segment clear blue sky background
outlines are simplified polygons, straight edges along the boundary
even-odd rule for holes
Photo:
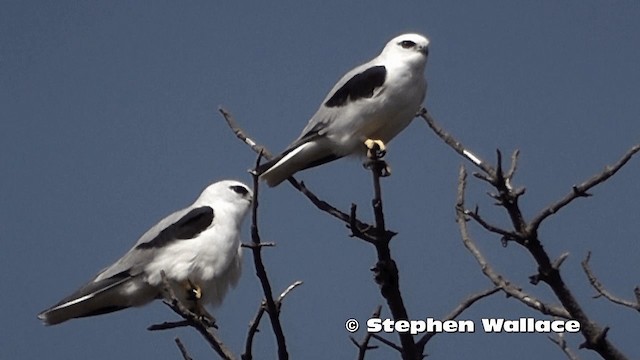
[[[172,338],[180,335],[195,359],[215,358],[208,346],[192,329],[151,333],[144,329],[150,324],[176,318],[162,303],[47,328],[34,315],[68,294],[127,251],[139,236],[163,216],[190,203],[208,183],[228,177],[251,182],[246,170],[254,164],[254,153],[233,137],[215,109],[224,104],[256,139],[278,152],[297,135],[337,79],[350,68],[375,56],[389,39],[406,31],[425,33],[431,40],[426,105],[442,125],[485,159],[493,159],[495,149],[523,152],[516,184],[528,187],[521,204],[528,218],[621,155],[640,139],[640,3],[631,1],[529,1],[297,2],[88,2],[3,1],[0,13],[0,186],[0,267],[0,359],[113,359],[180,359]],[[287,298],[281,315],[292,359],[354,358],[355,352],[343,324],[351,316],[364,322],[382,299],[368,269],[376,262],[372,247],[349,237],[344,226],[315,208],[286,184],[275,189],[263,189],[260,210],[262,239],[277,242],[277,248],[265,249],[265,260],[273,285],[278,292],[297,279],[306,282]],[[401,287],[411,318],[442,317],[468,295],[491,286],[460,242],[453,211],[458,167],[463,162],[420,121],[416,121],[391,144],[388,160],[395,172],[383,182],[388,227],[399,232],[392,249],[401,271]],[[617,176],[548,221],[540,234],[552,258],[569,251],[562,273],[594,321],[611,326],[610,339],[632,358],[640,358],[638,313],[590,297],[593,293],[578,263],[592,249],[592,266],[611,291],[629,299],[639,278],[638,211],[640,164],[636,158]],[[544,334],[485,334],[479,329],[475,334],[439,335],[427,347],[432,358],[466,358],[523,359],[564,358]],[[370,219],[370,176],[355,160],[343,160],[299,174],[316,193],[344,210],[356,202],[363,218]],[[237,354],[242,350],[247,326],[263,296],[247,255],[243,278],[216,313],[224,340]],[[526,278],[537,270],[527,253],[515,246],[501,248],[499,239],[472,226],[473,235],[499,272],[544,300],[557,303],[546,287],[529,285]],[[481,317],[543,317],[499,294],[478,304],[460,317],[480,322]],[[496,224],[506,224],[506,218],[485,195],[486,186],[472,179],[467,200]],[[254,346],[259,358],[275,358],[273,337],[266,320]],[[368,359],[385,359],[397,354],[384,347],[371,353]],[[570,335],[569,344],[575,349],[583,340]],[[596,358],[592,353],[580,351],[582,359]]]

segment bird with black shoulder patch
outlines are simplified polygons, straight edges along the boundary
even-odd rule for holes
[[[411,33],[398,36],[389,41],[378,56],[366,63],[356,67],[345,74],[330,91],[299,137],[280,154],[257,168],[256,173],[271,187],[276,186],[297,172],[329,162],[348,155],[357,155],[364,156],[368,150],[376,149],[384,152],[387,143],[409,125],[421,106],[426,95],[427,85],[424,73],[428,55],[429,40],[422,35]]]
[[[213,317],[203,308],[205,304],[219,305],[230,287],[237,283],[241,272],[241,226],[251,206],[253,194],[251,189],[243,183],[231,179],[210,184],[190,206],[169,215],[145,232],[131,249],[117,261],[97,274],[94,278],[75,292],[39,314],[38,318],[48,325],[58,324],[70,319],[98,315],[147,304],[155,299],[163,298],[163,272],[178,299],[203,318],[213,322]]]

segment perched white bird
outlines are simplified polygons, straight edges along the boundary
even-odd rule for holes
[[[200,305],[209,303],[216,305],[220,304],[229,287],[236,284],[240,276],[241,264],[240,229],[252,201],[252,191],[240,181],[224,180],[208,186],[193,204],[166,217],[142,235],[132,249],[116,262],[102,271],[92,280],[72,294],[37,316],[47,325],[57,324],[70,319],[103,314],[134,306],[140,306],[162,297],[162,280],[161,271],[164,271],[177,297],[191,308],[197,310],[204,310]]]
[[[385,144],[407,127],[419,109],[426,95],[427,84],[424,75],[428,52],[428,39],[418,34],[403,34],[389,41],[379,55],[370,61],[351,70],[342,77],[328,94],[301,134],[284,152],[259,167],[256,173],[272,187],[277,185],[298,171],[320,165],[351,154],[364,155],[367,149],[376,144],[384,150]]]

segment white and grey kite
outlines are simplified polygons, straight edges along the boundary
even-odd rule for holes
[[[116,262],[102,271],[92,280],[72,294],[37,316],[47,325],[57,324],[70,319],[103,314],[134,306],[140,306],[162,297],[162,270],[169,282],[178,298],[194,310],[204,311],[202,304],[220,305],[229,287],[236,284],[240,276],[241,264],[240,229],[252,201],[252,191],[240,181],[224,180],[208,186],[193,204],[166,217],[142,235],[132,249]]]
[[[342,77],[328,94],[299,137],[281,154],[258,168],[256,173],[272,187],[277,185],[298,171],[317,166],[351,154],[364,155],[367,148],[372,148],[375,144],[384,150],[385,144],[409,125],[425,98],[427,86],[424,74],[428,53],[428,38],[418,34],[403,34],[389,41],[379,55],[370,61],[351,70]]]

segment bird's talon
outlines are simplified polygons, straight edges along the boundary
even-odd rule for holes
[[[386,153],[386,146],[382,140],[376,139],[365,139],[364,144],[367,148],[367,157],[370,159],[379,159],[383,157]]]
[[[187,298],[191,301],[197,301],[201,299],[202,297],[202,291],[200,287],[194,284],[189,280],[187,280],[187,287],[186,285],[187,291]]]

